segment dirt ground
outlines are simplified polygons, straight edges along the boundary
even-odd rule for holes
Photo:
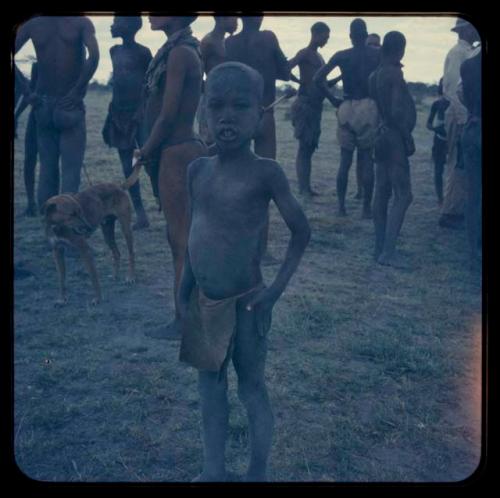
[[[322,194],[311,201],[301,201],[312,226],[312,239],[300,267],[275,309],[266,376],[277,421],[270,465],[271,481],[388,482],[459,481],[471,475],[480,463],[481,445],[481,278],[467,269],[465,232],[440,229],[437,224],[439,213],[433,188],[430,152],[432,136],[425,128],[429,101],[420,104],[415,138],[418,151],[411,159],[414,202],[409,208],[398,244],[399,251],[411,265],[410,271],[376,266],[372,260],[374,240],[372,221],[361,220],[361,204],[353,198],[355,190],[354,166],[351,171],[346,219],[336,218],[335,180],[339,159],[334,110],[325,105],[321,145],[314,157],[313,185]],[[23,217],[26,201],[22,177],[23,141],[27,112],[20,122],[15,148],[15,221],[14,260],[33,275],[15,281],[15,458],[20,469],[32,479],[47,481],[136,482],[189,481],[201,470],[200,418],[195,370],[178,363],[178,343],[147,338],[143,332],[171,320],[173,273],[162,214],[157,212],[148,180],[143,172],[141,186],[152,227],[135,234],[138,281],[133,287],[125,284],[125,264],[119,283],[111,279],[111,258],[99,231],[91,238],[105,301],[97,307],[91,307],[92,289],[81,260],[67,257],[69,303],[63,308],[53,307],[58,292],[56,270],[39,218]],[[92,182],[121,180],[121,170],[116,151],[105,146],[100,135],[111,94],[91,91],[86,98],[88,143],[85,162]],[[242,477],[248,458],[248,436],[245,413],[236,395],[235,373],[229,372],[231,413],[227,452],[228,469]],[[289,116],[289,102],[277,107],[278,157],[296,193],[294,162],[297,146]],[[270,252],[279,259],[285,254],[289,234],[275,207],[271,208]],[[266,281],[270,283],[279,266],[264,267]],[[127,254],[121,232],[116,236],[123,257]]]

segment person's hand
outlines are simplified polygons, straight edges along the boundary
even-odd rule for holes
[[[77,92],[73,90],[70,90],[66,95],[62,97],[58,103],[58,106],[64,109],[69,110],[75,108],[79,104],[81,100],[81,96],[77,95]]]
[[[296,95],[297,94],[297,90],[291,86],[287,86],[284,91],[284,95],[286,99],[288,99]]]
[[[327,97],[330,102],[335,108],[339,108],[340,106],[343,102],[343,100],[336,97],[330,92],[329,93]]]
[[[410,134],[405,137],[404,142],[406,153],[408,157],[413,155],[414,154],[416,149],[415,146],[414,140],[411,134]]]
[[[139,164],[143,164],[146,162],[142,153],[142,150],[140,149],[135,149],[133,153],[133,163],[134,165]]]
[[[269,330],[271,325],[273,307],[278,298],[269,288],[265,288],[254,296],[246,305],[246,310],[249,311],[255,310],[257,329],[260,336],[265,336]]]

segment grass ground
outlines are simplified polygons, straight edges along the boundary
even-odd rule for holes
[[[378,481],[458,481],[470,476],[480,461],[481,281],[467,270],[465,233],[444,231],[437,226],[438,211],[433,190],[430,150],[432,137],[425,127],[428,101],[419,106],[415,154],[411,159],[414,200],[408,211],[397,247],[414,269],[400,270],[376,266],[371,259],[374,241],[372,221],[360,220],[360,202],[354,200],[355,182],[353,167],[348,192],[348,218],[336,218],[335,177],[339,161],[335,113],[325,106],[321,144],[314,158],[313,185],[322,195],[310,201],[301,201],[312,226],[312,239],[296,275],[275,308],[266,375],[276,418],[276,432],[271,458],[270,479],[274,481],[316,481],[355,482]],[[144,175],[141,188],[152,225],[135,236],[138,282],[132,287],[111,280],[111,258],[99,233],[92,238],[105,301],[99,307],[91,307],[92,289],[80,259],[67,259],[70,300],[65,308],[54,308],[58,279],[39,219],[24,218],[25,197],[22,179],[23,146],[21,138],[15,142],[15,223],[14,258],[34,273],[30,278],[15,281],[15,458],[21,470],[33,479],[48,481],[189,481],[201,468],[200,418],[195,371],[178,362],[178,344],[145,337],[144,330],[163,324],[172,317],[172,267],[162,215],[156,211],[151,189]],[[91,91],[86,98],[88,137],[86,165],[93,182],[120,180],[121,171],[116,151],[105,147],[100,135],[110,94]],[[245,413],[236,396],[235,375],[230,371],[231,412],[227,456],[230,470],[243,476],[249,450]],[[277,107],[278,156],[296,193],[294,161],[297,146],[289,117],[289,102]],[[287,228],[272,205],[270,251],[277,257],[284,255],[288,241]],[[278,267],[264,267],[266,280],[270,282]],[[19,125],[19,137],[24,137],[26,114]],[[127,254],[121,233],[117,237],[122,254]]]

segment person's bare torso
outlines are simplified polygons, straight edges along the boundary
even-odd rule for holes
[[[183,45],[182,47],[178,47],[172,50],[182,49],[186,51],[187,63],[187,73],[184,79],[176,121],[168,138],[164,145],[175,144],[196,137],[194,130],[194,125],[195,117],[201,93],[202,73],[201,59],[193,48]],[[164,99],[165,81],[169,76],[167,71],[161,79],[160,85],[148,95],[146,110],[146,125],[148,129],[152,128],[161,111]]]
[[[276,97],[276,92],[277,66],[275,58],[275,46],[269,31],[254,31],[256,32],[242,33],[228,37],[226,41],[226,51],[228,58],[245,64],[257,70],[262,76],[264,80],[264,86],[263,105],[266,106],[273,102]]]
[[[135,44],[129,48],[123,45],[117,45],[111,48],[111,55],[113,70],[112,84],[113,88],[113,103],[120,107],[136,107],[140,104],[145,72],[151,59],[151,55],[148,49],[141,45]]]
[[[211,32],[204,37],[201,42],[201,50],[203,61],[204,71],[207,75],[211,69],[224,62],[225,62],[225,43],[223,38],[221,39],[217,37]]]
[[[262,248],[260,242],[262,232],[266,227],[267,214],[270,200],[270,193],[265,187],[266,166],[260,157],[231,165],[227,164],[221,165],[216,157],[199,159],[191,185],[191,199],[192,215],[188,246],[192,269],[199,286],[207,296],[213,299],[220,299],[240,294],[253,287],[262,281],[260,266]]]
[[[317,51],[307,47],[303,52],[301,60],[299,64],[300,76],[300,82],[299,95],[309,95],[316,94],[316,87],[313,83],[313,79],[314,75],[325,63],[324,59]]]
[[[80,75],[85,59],[85,50],[82,37],[85,18],[76,16],[56,17],[43,16],[30,20],[30,35],[35,49],[38,65],[37,93],[52,96],[63,96],[74,86]]]

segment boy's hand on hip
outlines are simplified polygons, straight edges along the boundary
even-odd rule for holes
[[[251,311],[255,309],[256,322],[259,335],[263,337],[266,335],[270,328],[272,319],[272,311],[275,303],[278,297],[275,293],[268,288],[266,288],[259,292],[247,303],[246,307],[247,311]]]

